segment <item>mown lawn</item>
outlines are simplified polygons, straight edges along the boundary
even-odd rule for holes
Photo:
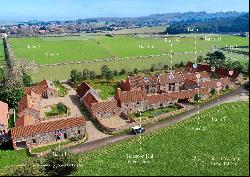
[[[202,176],[219,175],[223,176],[242,175],[249,175],[249,140],[248,115],[249,103],[243,102],[237,103],[226,103],[205,111],[181,123],[179,123],[169,128],[160,130],[154,133],[120,143],[86,154],[81,154],[80,170],[75,174],[78,176],[92,175],[91,176],[106,175],[124,175],[128,176],[135,175],[155,175],[173,176],[180,175],[186,176],[191,175]]]
[[[148,110],[141,113],[141,115],[138,113],[136,113],[132,114],[132,117],[138,119],[141,117],[141,118],[145,117],[148,118],[152,118],[156,116],[158,116],[162,114],[169,113],[167,112],[172,112],[178,110],[178,107],[176,105],[172,105],[172,106],[165,107],[156,109]]]
[[[113,82],[111,83],[107,81],[97,81],[95,82],[88,82],[88,83],[92,88],[96,90],[101,98],[101,99],[105,100],[110,97],[113,97],[116,91],[117,85],[114,81],[114,84]]]

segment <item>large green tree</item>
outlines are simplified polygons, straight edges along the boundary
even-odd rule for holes
[[[90,71],[88,69],[84,69],[82,72],[82,79],[85,80],[89,80],[90,78]]]
[[[203,63],[204,61],[204,60],[203,56],[198,56],[196,61],[198,62],[196,63]]]
[[[101,74],[103,78],[105,78],[107,74],[110,70],[108,66],[107,65],[103,65],[101,68]]]
[[[16,88],[12,89],[0,89],[0,100],[4,101],[4,102],[8,103],[8,105],[12,108],[16,108],[18,107],[18,103],[19,101],[23,96],[24,95],[23,90],[22,88]]]
[[[77,83],[81,81],[82,77],[82,73],[77,71],[78,70],[75,69],[71,70],[70,77],[72,79],[70,79],[73,83]]]
[[[225,62],[226,58],[223,52],[218,51],[214,51],[216,52],[206,54],[207,58],[206,56],[205,61],[210,65],[216,67],[223,67],[225,66]]]
[[[32,80],[31,76],[26,73],[24,73],[23,76],[23,83],[25,87],[30,87],[32,84]]]

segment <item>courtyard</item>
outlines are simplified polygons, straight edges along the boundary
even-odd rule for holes
[[[66,114],[62,117],[66,117],[69,118],[82,116],[82,115],[79,109],[79,99],[76,95],[76,91],[72,88],[66,84],[63,84],[64,87],[68,90],[68,94],[67,95],[63,97],[59,97],[46,99],[42,99],[41,104],[41,106],[40,117],[45,118],[46,121],[46,116],[45,114],[50,111],[51,111],[51,107],[58,104],[58,103],[62,103],[70,110],[70,114]]]

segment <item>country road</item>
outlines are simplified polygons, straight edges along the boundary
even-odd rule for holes
[[[146,132],[143,134],[147,134],[150,133],[159,129],[165,128],[172,125],[187,119],[196,114],[202,111],[213,107],[220,104],[228,102],[246,101],[250,98],[249,97],[244,91],[243,87],[242,86],[237,89],[233,91],[232,92],[222,96],[220,98],[204,104],[189,111],[180,114],[170,119],[165,120],[152,125],[149,125],[145,127]],[[83,153],[99,148],[109,145],[113,143],[125,140],[132,138],[134,138],[140,135],[134,135],[131,133],[124,133],[122,134],[116,135],[108,137],[94,141],[81,144],[71,147],[70,150],[71,151],[75,153]]]

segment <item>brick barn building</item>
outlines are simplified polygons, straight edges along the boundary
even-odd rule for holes
[[[55,119],[50,121],[46,121],[30,125],[20,126],[11,129],[11,136],[14,149],[20,148],[33,147],[43,145],[50,143],[62,141],[67,140],[67,139],[79,136],[85,136],[85,119],[82,117],[77,117],[75,118],[63,118]]]
[[[49,98],[58,97],[58,92],[53,82],[52,82],[48,80],[45,80],[41,81],[38,85],[30,87],[25,88],[24,92],[26,93],[24,94],[30,94],[31,90],[32,91],[37,94],[41,96],[43,98]]]

